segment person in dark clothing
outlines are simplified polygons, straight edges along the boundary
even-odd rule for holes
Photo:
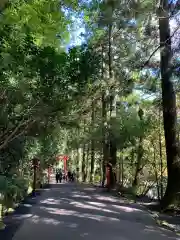
[[[60,176],[59,172],[57,172],[56,175],[56,183],[58,183]]]
[[[63,181],[66,181],[66,176],[64,172],[63,171],[62,177]]]
[[[62,180],[62,171],[60,169],[58,172],[57,170],[56,177],[56,183],[60,182],[61,184]]]
[[[68,176],[68,181],[71,181],[71,172],[69,170],[67,174]]]
[[[71,181],[74,182],[74,175],[75,174],[71,173]]]
[[[62,171],[60,169],[59,176],[59,181],[61,184],[62,180]]]

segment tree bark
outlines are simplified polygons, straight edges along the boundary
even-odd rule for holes
[[[121,162],[121,184],[123,188],[124,185],[124,158],[122,155]]]
[[[85,167],[86,165],[85,170],[85,181],[86,183],[88,176],[89,178],[88,180],[90,180],[90,174],[89,167],[89,158],[90,146],[88,143],[86,153],[86,160]]]
[[[140,135],[139,140],[137,152],[137,155],[136,170],[133,182],[132,184],[133,190],[135,194],[137,193],[137,189],[139,184],[139,176],[142,170],[143,170],[142,161],[144,151],[143,148],[143,137],[141,136]],[[142,109],[140,108],[138,112],[138,115],[141,123],[143,120],[143,114],[144,114]]]
[[[161,200],[163,197],[163,163],[162,148],[162,139],[161,134],[162,136],[161,131],[161,110],[159,107],[159,147],[160,163],[160,173],[161,171],[160,180],[160,190]]]
[[[139,141],[137,155],[136,169],[134,179],[132,185],[134,193],[137,194],[137,190],[139,183],[139,175],[141,172],[143,168],[142,165],[143,149],[143,138],[141,137],[140,136]]]
[[[113,169],[115,168],[117,160],[116,157],[117,153],[117,149],[116,142],[112,129],[112,121],[113,117],[112,116],[113,108],[113,104],[115,100],[114,91],[112,87],[110,89],[110,124],[109,141],[109,152],[111,164],[113,165]],[[108,34],[108,58],[109,76],[110,82],[111,82],[113,77],[112,60],[113,60],[112,55],[112,22],[109,23]],[[113,16],[113,6],[111,6],[112,8],[112,13],[111,13]]]
[[[158,174],[157,164],[156,157],[156,150],[155,145],[152,140],[153,151],[153,155],[154,159],[153,164],[155,177],[157,190],[158,198],[159,202],[161,198],[160,195],[160,188]]]
[[[86,160],[85,156],[86,146],[87,145],[83,144],[83,148],[82,161],[82,170],[81,168],[82,174],[82,181],[85,182],[86,180],[86,170],[85,172],[86,164]]]
[[[106,125],[105,125],[107,121],[107,117],[106,104],[106,99],[105,92],[103,92],[102,95],[102,147],[103,153],[102,170],[102,185],[104,188],[104,185],[106,177],[106,163],[108,159],[108,147],[106,133]]]
[[[161,57],[161,62],[160,66],[161,72],[162,101],[163,113],[163,117],[165,137],[166,150],[167,162],[168,180],[165,194],[161,202],[162,209],[166,209],[175,199],[176,194],[180,189],[180,173],[179,152],[179,148],[177,142],[177,124],[176,101],[176,95],[174,90],[172,80],[171,82],[172,71],[170,70],[172,57],[171,42],[170,30],[169,21],[169,17],[168,0],[161,0],[160,4],[159,13],[159,31],[160,35]]]
[[[95,155],[95,151],[94,147],[95,149],[94,139],[91,139],[91,163],[90,178],[90,182],[93,182],[94,178],[94,171]],[[94,105],[94,100],[92,100],[92,107],[91,122],[91,128],[94,128],[95,112]]]
[[[103,89],[101,98],[102,114],[102,153],[103,157],[102,164],[102,187],[104,187],[106,176],[106,163],[108,159],[108,152],[107,135],[107,131],[106,127],[107,119],[107,106],[106,93]],[[104,56],[103,58],[104,50],[102,45],[101,60],[101,65],[102,63],[101,70],[101,74],[102,80],[104,77]]]

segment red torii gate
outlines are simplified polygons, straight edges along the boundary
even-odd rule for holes
[[[59,161],[63,161],[64,163],[64,171],[67,172],[67,160],[69,160],[69,156],[65,155],[60,155],[56,157],[56,160]]]

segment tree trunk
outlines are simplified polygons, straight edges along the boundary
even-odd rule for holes
[[[81,169],[82,173],[82,181],[85,182],[86,180],[86,160],[85,156],[86,146],[84,143],[83,147],[82,162],[82,171]]]
[[[124,185],[124,158],[122,155],[121,162],[121,184],[123,188]]]
[[[36,193],[37,181],[37,168],[35,165],[33,168],[33,193],[34,197]]]
[[[154,158],[153,164],[155,177],[157,190],[158,198],[159,202],[161,198],[160,197],[160,189],[159,184],[158,171],[157,167],[156,154],[156,150],[155,145],[152,141],[153,150],[153,154]]]
[[[95,149],[94,143],[94,139],[91,139],[91,163],[90,178],[90,182],[93,182],[94,178],[94,171],[95,155],[95,151],[94,147]],[[94,114],[95,116],[94,107],[94,100],[92,100],[92,108],[91,123],[91,128],[94,128],[94,122],[95,118]]]
[[[136,170],[133,182],[132,184],[133,190],[135,194],[137,193],[137,189],[139,184],[139,176],[143,168],[142,164],[143,152],[144,154],[143,145],[143,138],[141,135],[139,138],[139,142],[138,146],[137,155]],[[140,124],[143,120],[143,115],[144,113],[142,109],[140,108],[138,112],[139,120],[140,118]]]
[[[107,105],[106,94],[104,90],[102,92],[101,102],[102,106],[102,153],[103,157],[102,164],[102,187],[104,187],[106,176],[106,163],[108,159],[108,152],[107,135],[106,137],[107,133],[106,125],[107,123]],[[101,60],[102,65],[101,68],[101,74],[102,80],[104,77],[104,61],[103,54],[104,52],[103,47],[102,45]]]
[[[162,95],[163,117],[165,137],[166,149],[167,162],[168,180],[165,194],[161,202],[162,209],[166,209],[175,199],[176,194],[180,189],[180,173],[179,152],[179,148],[177,142],[177,124],[176,101],[176,96],[171,79],[172,72],[170,68],[171,66],[172,55],[171,46],[171,39],[170,32],[169,19],[168,0],[161,0],[160,4],[159,13],[159,30],[160,34],[161,56],[161,66],[160,64],[161,72],[161,79]]]
[[[89,178],[88,180],[90,180],[90,175],[89,166],[89,157],[90,147],[88,143],[86,152],[86,156],[85,167],[86,165],[85,170],[85,183],[87,180],[87,178]]]
[[[79,152],[79,148],[77,146],[76,150],[76,154],[75,165],[76,169],[79,165],[79,160],[80,156]]]
[[[102,94],[102,139],[103,153],[102,170],[102,185],[104,188],[104,185],[106,177],[106,163],[108,159],[108,147],[106,133],[106,124],[107,120],[106,103],[106,99],[104,91]]]
[[[115,96],[114,92],[113,87],[110,87],[110,124],[109,141],[109,151],[110,161],[112,165],[113,173],[114,174],[116,174],[114,170],[116,168],[117,156],[117,149],[116,142],[112,129],[112,120],[114,116],[112,117],[114,101],[115,101]],[[108,34],[108,59],[109,75],[109,79],[111,83],[113,78],[112,59],[113,61],[112,52],[112,22],[109,23]],[[112,185],[111,183],[112,187],[115,183],[115,179],[114,179]],[[112,11],[111,15],[113,15],[113,6],[110,7],[112,7]]]
[[[143,139],[141,136],[139,139],[139,143],[138,147],[137,156],[136,169],[134,179],[132,185],[133,191],[136,195],[137,193],[137,189],[139,185],[139,176],[143,168],[142,165],[143,149]]]
[[[161,111],[159,108],[159,147],[160,163],[160,174],[161,172],[160,179],[160,190],[161,200],[163,197],[163,164],[162,149],[162,144],[161,129]]]

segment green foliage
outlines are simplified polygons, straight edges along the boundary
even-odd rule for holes
[[[67,38],[67,27],[68,21],[65,17],[63,12],[60,7],[59,1],[54,0],[52,1],[41,0],[39,1],[35,0],[28,2],[21,0],[11,1],[10,7],[6,8],[3,13],[4,20],[2,24],[8,25],[12,26],[14,30],[10,36],[13,37],[19,36],[18,42],[19,41],[20,45],[26,36],[27,32],[29,32],[33,38],[33,42],[39,46],[42,45],[55,45],[56,47]],[[60,35],[62,39],[55,38]]]
[[[54,0],[49,2],[42,0],[38,1],[34,0],[29,2],[21,0],[11,1],[5,7],[1,16],[0,31],[0,58],[1,62],[0,73],[0,80],[1,84],[0,93],[0,139],[0,193],[3,201],[3,205],[8,208],[16,202],[20,201],[27,193],[28,186],[32,184],[32,158],[36,156],[40,158],[40,171],[39,173],[40,181],[44,181],[44,171],[49,165],[54,164],[56,154],[65,153],[67,149],[65,145],[66,140],[62,137],[66,128],[70,129],[78,126],[78,114],[70,114],[74,107],[74,102],[85,93],[94,80],[91,76],[97,72],[99,62],[92,49],[87,46],[71,49],[68,53],[64,51],[64,47],[68,40],[70,19],[64,11],[69,4],[75,9],[77,6],[77,1],[65,1],[60,5],[59,1]]]

